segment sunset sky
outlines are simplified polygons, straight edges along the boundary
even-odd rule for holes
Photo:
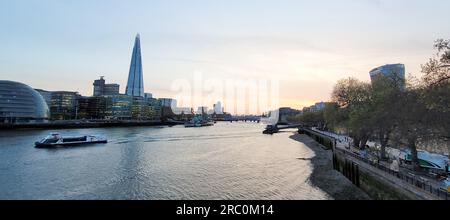
[[[145,90],[157,97],[174,97],[171,86],[175,80],[183,79],[190,80],[196,72],[201,72],[205,78],[247,80],[271,79],[280,81],[280,105],[298,108],[319,101],[328,101],[334,84],[338,79],[350,76],[369,81],[368,72],[374,67],[389,63],[405,63],[408,72],[419,77],[420,67],[434,52],[432,45],[437,38],[450,38],[450,1],[446,0],[317,0],[270,0],[176,0],[132,0],[128,1],[116,0],[0,0],[0,79],[23,82],[37,89],[78,91],[83,95],[92,95],[92,82],[100,76],[105,76],[107,82],[121,84],[121,93],[125,90],[134,38],[138,32],[141,37]]]

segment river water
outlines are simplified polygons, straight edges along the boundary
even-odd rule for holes
[[[312,158],[315,153],[303,144],[291,139],[292,132],[280,133],[272,136],[261,134],[265,125],[253,123],[223,123],[204,128],[162,127],[106,128],[58,130],[62,135],[96,134],[107,137],[109,143],[81,147],[50,149],[35,149],[33,143],[48,135],[50,131],[38,130],[2,131],[0,135],[0,199],[333,199],[308,181],[313,169],[310,161],[298,158]]]

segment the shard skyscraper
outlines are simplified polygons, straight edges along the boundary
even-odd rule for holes
[[[140,41],[140,36],[141,35],[137,34],[133,50],[128,79],[126,90],[126,95],[133,96],[137,96],[144,97],[143,73],[142,66],[141,52]]]

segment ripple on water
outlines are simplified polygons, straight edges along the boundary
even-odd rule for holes
[[[291,140],[289,132],[271,136],[261,135],[264,125],[247,123],[219,123],[212,127],[197,129],[186,129],[182,126],[159,128],[108,128],[63,130],[67,134],[101,134],[111,141],[104,145],[85,148],[75,148],[52,151],[34,149],[29,142],[40,139],[45,131],[10,132],[0,136],[0,143],[14,143],[7,147],[0,147],[0,179],[4,180],[0,186],[0,198],[39,199],[327,199],[326,194],[309,183],[308,179],[312,171],[310,161],[297,158],[312,158],[315,154],[301,143]]]

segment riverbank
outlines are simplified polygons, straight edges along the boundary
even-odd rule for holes
[[[368,200],[372,199],[369,196],[341,174],[333,169],[332,160],[332,151],[326,150],[319,144],[312,139],[305,135],[295,134],[289,137],[296,141],[300,142],[304,144],[309,148],[314,151],[315,157],[310,160],[313,166],[313,172],[310,177],[309,180],[313,186],[317,187],[324,191],[328,194],[333,198],[337,200]]]

